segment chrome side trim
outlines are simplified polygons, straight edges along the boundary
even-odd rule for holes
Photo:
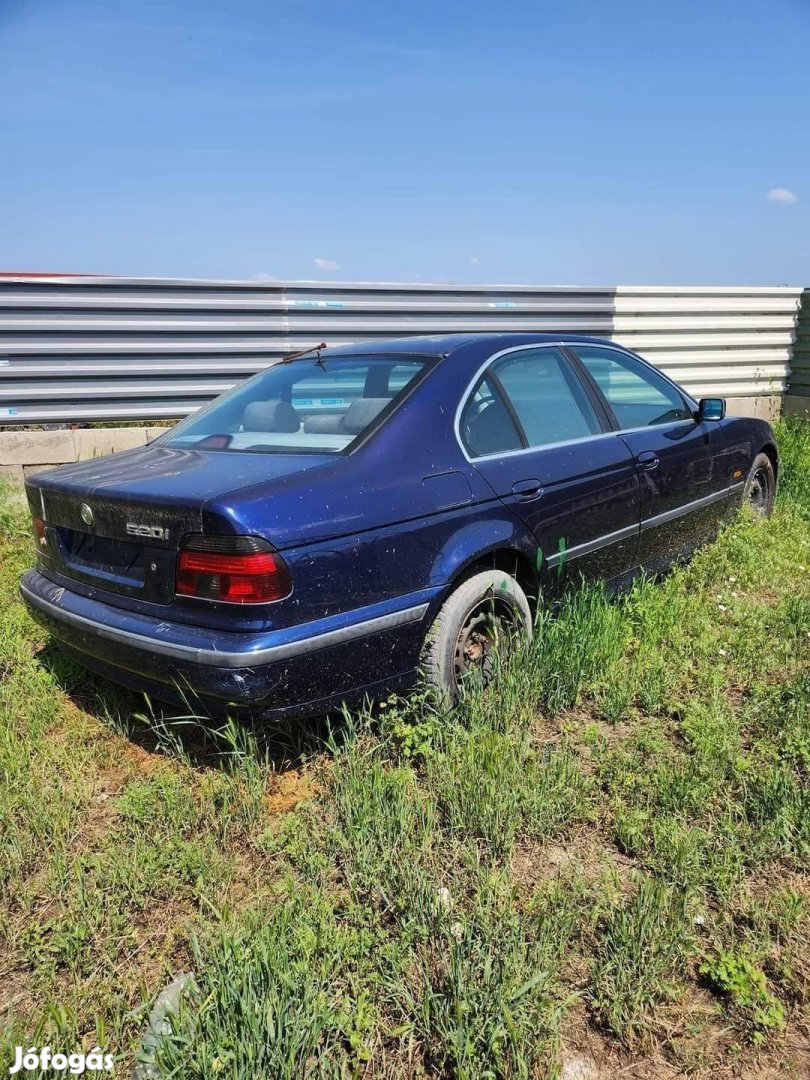
[[[600,433],[575,439],[544,444],[540,446],[528,447],[506,452],[483,455],[473,459],[468,457],[467,460],[473,465],[495,459],[516,457],[522,455],[540,452],[554,448],[583,444],[593,441],[617,436],[621,433],[613,431],[605,431]]]
[[[641,525],[642,531],[665,524],[694,511],[710,505],[715,502],[728,498],[731,491],[737,489],[736,488],[725,488],[721,491],[703,497],[649,518],[642,520]]]
[[[561,563],[569,561],[620,541],[631,536],[638,536],[640,526],[636,523],[571,548],[554,554],[547,558],[548,567],[554,567]]]
[[[642,521],[640,525],[628,526],[548,557],[546,563],[550,568],[571,560],[627,538],[649,528],[661,525],[725,498],[743,488],[744,481],[732,485],[728,488],[693,501],[682,506]]]
[[[25,584],[21,582],[20,590],[25,600],[33,607],[58,621],[108,640],[128,645],[164,656],[215,667],[228,668],[244,668],[308,654],[333,645],[340,644],[422,619],[428,607],[426,603],[305,638],[248,652],[224,652],[156,640],[149,636],[104,625],[86,617],[65,610],[33,593]]]
[[[660,431],[665,432],[686,424],[697,426],[697,422],[693,419],[682,418],[662,425],[649,425],[626,429],[614,432],[614,434],[621,436],[632,434],[634,433]]]

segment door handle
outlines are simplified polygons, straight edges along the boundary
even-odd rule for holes
[[[530,498],[538,495],[542,493],[542,484],[537,478],[529,478],[515,482],[512,486],[512,493],[517,496],[523,498]]]
[[[654,451],[645,451],[636,456],[636,462],[637,468],[641,471],[652,471],[656,469],[660,463],[660,459]]]

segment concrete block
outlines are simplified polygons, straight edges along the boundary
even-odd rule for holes
[[[73,432],[75,443],[75,460],[85,460],[110,454],[144,445],[146,438],[146,429],[141,427],[130,428],[92,429],[78,429]]]
[[[8,483],[22,485],[24,481],[24,473],[22,465],[0,465],[0,481],[4,481]]]
[[[58,467],[58,465],[41,465],[27,465],[23,466],[24,476],[27,477],[35,475],[39,473],[50,471]]]
[[[0,465],[19,465],[60,464],[75,461],[74,431],[66,431],[0,432]]]
[[[759,396],[737,397],[727,397],[726,402],[727,414],[731,416],[741,416],[761,418],[770,421],[774,421],[779,417],[782,398],[778,395],[761,395]]]
[[[170,429],[169,426],[148,426],[146,429],[146,441],[147,443],[151,442]]]

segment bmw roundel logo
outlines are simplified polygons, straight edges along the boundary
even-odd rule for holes
[[[94,519],[94,514],[92,509],[88,504],[84,503],[80,507],[80,515],[83,522],[88,526],[92,526]]]

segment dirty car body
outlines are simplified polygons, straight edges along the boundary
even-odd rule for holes
[[[327,349],[269,368],[143,448],[29,477],[27,488],[39,558],[20,586],[29,609],[72,657],[97,673],[163,700],[220,713],[235,709],[277,718],[316,713],[414,685],[426,637],[443,602],[473,568],[486,567],[514,576],[534,601],[554,595],[575,577],[600,577],[615,585],[643,569],[658,570],[713,536],[740,504],[746,475],[757,454],[765,452],[779,468],[775,439],[765,421],[743,418],[703,419],[696,401],[647,363],[610,342],[578,337],[508,334],[404,339]]]

